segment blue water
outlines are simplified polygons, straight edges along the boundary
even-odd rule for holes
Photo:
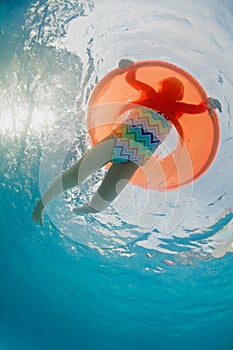
[[[172,1],[167,0],[83,1],[50,0],[24,1],[0,0],[0,183],[0,223],[0,350],[79,349],[156,349],[160,350],[195,349],[231,350],[233,346],[233,266],[232,253],[233,249],[232,160],[233,127],[231,110],[233,77],[232,72],[233,7],[231,1]],[[70,216],[70,207],[86,201],[102,179],[103,173],[99,172],[80,188],[59,197],[47,208],[44,227],[38,227],[31,220],[31,214],[36,200],[54,175],[83,153],[89,146],[85,128],[85,106],[91,91],[96,83],[105,73],[114,68],[122,57],[136,60],[147,59],[162,59],[180,65],[199,80],[210,96],[217,97],[223,105],[223,112],[220,118],[221,138],[217,158],[209,171],[193,185],[174,193],[164,194],[154,192],[150,194],[138,188],[130,188],[103,214],[78,219]]]

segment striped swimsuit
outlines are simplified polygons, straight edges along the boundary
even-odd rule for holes
[[[127,119],[113,131],[114,141],[114,147],[112,155],[112,162],[117,163],[134,162],[140,166],[146,163],[146,162],[168,135],[171,129],[171,123],[162,115],[151,109],[142,106],[138,106],[126,112]]]

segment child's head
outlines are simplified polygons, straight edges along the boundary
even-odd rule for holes
[[[159,90],[158,92],[163,95],[166,95],[169,99],[173,100],[178,101],[183,99],[184,89],[183,83],[178,79],[174,77],[169,77],[159,82]]]

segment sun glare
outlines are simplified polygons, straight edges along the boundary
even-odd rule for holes
[[[2,112],[1,116],[0,131],[2,135],[11,136],[19,135],[23,133],[27,129],[31,129],[31,132],[38,132],[43,131],[53,124],[54,120],[54,115],[50,110],[34,109],[33,111],[29,112],[26,107],[22,106],[18,106],[17,110],[9,109]]]
[[[32,115],[31,127],[32,129],[41,130],[46,128],[51,125],[54,121],[54,116],[52,112],[48,110],[43,110],[35,109]]]

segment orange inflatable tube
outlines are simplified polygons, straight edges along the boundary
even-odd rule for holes
[[[162,191],[172,190],[188,184],[197,179],[207,170],[213,161],[217,152],[219,141],[219,124],[216,112],[214,110],[211,118],[207,110],[199,114],[183,114],[179,121],[183,134],[183,141],[178,136],[175,148],[170,153],[163,157],[155,153],[144,166],[140,167],[131,180],[133,184],[138,185],[144,188]],[[127,71],[123,71],[118,68],[105,75],[94,89],[89,99],[87,115],[87,127],[92,145],[96,144],[111,134],[116,125],[122,122],[122,111],[126,105],[130,108],[130,101],[135,101],[139,99],[141,93],[128,84],[126,80]],[[181,102],[192,104],[198,104],[206,100],[207,96],[204,90],[198,82],[187,72],[173,64],[157,60],[143,61],[135,63],[133,68],[137,70],[137,79],[149,85],[157,91],[159,82],[168,77],[176,77],[184,84],[184,95]]]

